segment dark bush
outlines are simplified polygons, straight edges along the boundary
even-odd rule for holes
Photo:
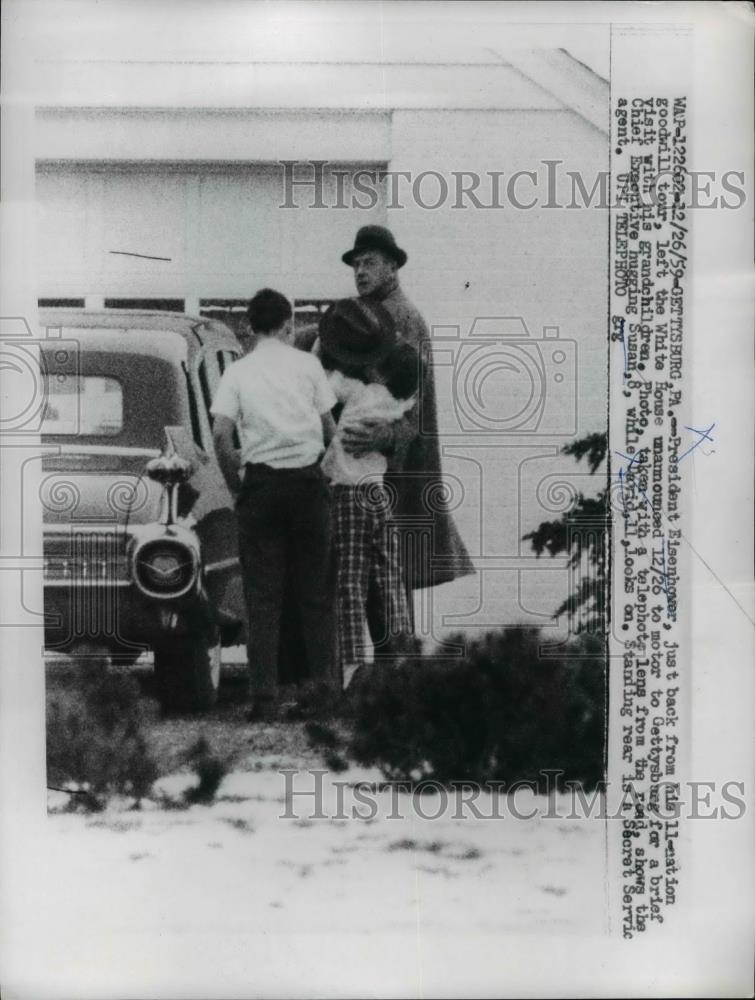
[[[342,741],[340,737],[331,726],[312,720],[305,723],[304,729],[308,740],[311,746],[327,750],[335,751],[341,747]]]
[[[544,771],[563,770],[559,782],[574,781],[589,789],[603,777],[605,662],[602,643],[588,636],[549,650],[536,629],[508,627],[467,644],[466,655],[450,659],[437,651],[430,656],[408,655],[396,666],[372,666],[361,683],[354,709],[354,731],[350,751],[359,763],[379,766],[389,780],[431,779],[445,783],[468,781],[533,781],[541,789],[545,782]],[[464,636],[455,636],[449,641],[464,646]]]
[[[192,804],[211,804],[214,800],[221,783],[229,769],[228,763],[213,753],[205,737],[200,737],[189,751],[188,756],[192,769],[199,780],[197,785],[190,788],[185,792],[185,800]]]
[[[101,808],[110,796],[116,794],[133,796],[137,802],[148,794],[158,773],[144,734],[146,710],[136,679],[111,669],[106,662],[96,659],[82,662],[64,686],[47,694],[47,778],[49,786],[68,788],[76,785],[87,794],[72,797],[72,803],[91,809]]]

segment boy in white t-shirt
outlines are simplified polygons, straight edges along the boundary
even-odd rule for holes
[[[392,317],[381,305],[361,299],[348,299],[337,302],[321,321],[318,350],[328,378],[342,408],[335,434],[321,465],[333,488],[333,544],[336,566],[336,624],[342,677],[345,687],[365,661],[365,631],[367,596],[371,578],[383,607],[387,633],[377,645],[376,655],[389,649],[396,638],[409,633],[411,626],[401,568],[398,533],[390,529],[391,498],[384,487],[383,476],[388,466],[385,454],[369,451],[358,456],[344,450],[341,439],[345,429],[371,419],[387,422],[397,421],[414,405],[419,382],[419,357],[412,346],[399,340]]]
[[[229,489],[236,499],[240,555],[248,618],[248,655],[253,697],[252,717],[267,718],[274,711],[283,596],[288,582],[298,617],[312,679],[334,689],[332,597],[329,584],[331,542],[329,486],[318,462],[335,429],[331,411],[337,401],[318,358],[291,346],[292,310],[287,298],[272,289],[262,289],[251,299],[248,315],[253,334],[247,354],[224,372],[211,408],[215,449]],[[240,456],[234,446],[234,430],[239,431]]]

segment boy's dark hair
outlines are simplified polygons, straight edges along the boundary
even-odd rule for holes
[[[247,313],[250,326],[255,333],[268,333],[281,327],[292,315],[292,308],[290,303],[284,295],[272,289],[264,288],[257,292],[250,302]]]
[[[417,351],[409,344],[405,342],[399,342],[390,352],[379,366],[379,370],[384,377],[386,386],[391,394],[398,399],[408,399],[418,391],[420,378],[420,360]]]

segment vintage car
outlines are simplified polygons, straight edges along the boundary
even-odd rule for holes
[[[218,321],[165,312],[57,310],[42,311],[42,362],[46,388],[42,427],[43,446],[41,495],[44,523],[45,644],[48,650],[77,654],[94,649],[107,653],[117,662],[130,662],[151,649],[159,698],[166,709],[202,710],[217,700],[222,647],[244,642],[244,613],[233,502],[223,480],[212,446],[210,403],[223,370],[243,352],[234,334]]]

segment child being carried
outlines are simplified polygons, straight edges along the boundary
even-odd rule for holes
[[[367,594],[371,580],[383,609],[387,643],[411,630],[397,532],[390,531],[390,500],[382,481],[388,465],[386,455],[375,450],[355,455],[344,449],[343,432],[367,421],[396,422],[415,405],[419,381],[419,358],[413,347],[399,338],[391,316],[381,305],[356,298],[338,301],[323,318],[320,327],[319,353],[331,387],[342,407],[336,433],[322,461],[322,468],[333,487],[333,543],[336,561],[336,607],[339,654],[345,686],[365,660],[365,629]]]

